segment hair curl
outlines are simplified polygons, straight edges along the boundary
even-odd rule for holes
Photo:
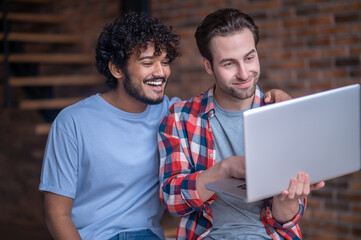
[[[163,50],[167,53],[167,57],[170,62],[174,61],[180,54],[179,49],[180,39],[179,35],[174,32],[172,26],[167,26],[162,23],[156,18],[152,18],[144,13],[139,14],[134,12],[130,12],[123,17],[122,19],[118,18],[105,26],[98,39],[95,55],[97,70],[107,78],[106,84],[111,89],[116,88],[118,83],[117,79],[112,75],[108,67],[109,61],[118,66],[124,72],[126,72],[126,68],[129,57],[133,54],[139,55],[142,49],[145,49],[149,43],[154,43],[155,55],[161,55]]]

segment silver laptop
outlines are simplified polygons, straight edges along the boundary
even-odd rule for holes
[[[298,171],[303,171],[309,174],[311,183],[327,180],[358,171],[361,167],[360,148],[360,84],[356,84],[339,88],[253,109],[244,112],[244,131],[245,145],[246,179],[225,179],[206,184],[206,188],[214,192],[223,193],[242,198],[249,202],[256,201],[280,194],[284,190],[288,189],[290,178],[297,177]]]

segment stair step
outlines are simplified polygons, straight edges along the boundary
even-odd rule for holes
[[[104,78],[100,75],[64,75],[60,76],[47,76],[25,77],[11,77],[9,82],[10,86],[15,87],[23,87],[28,86],[32,87],[37,86],[72,86],[77,85],[75,86],[88,85],[94,85],[101,84],[105,82]]]
[[[21,22],[46,23],[53,24],[62,23],[66,20],[66,16],[62,15],[46,14],[41,14],[21,13],[8,13],[7,16],[7,20],[10,21]],[[1,11],[0,16],[1,19],[3,17],[3,13]]]
[[[48,99],[28,100],[21,100],[19,106],[20,109],[25,110],[34,110],[55,109],[61,109],[73,104],[81,100],[83,98],[55,98],[53,99]]]
[[[43,135],[48,134],[49,130],[50,130],[51,124],[43,123],[41,124],[37,124],[35,127],[35,133],[38,135]]]
[[[51,3],[55,1],[53,0],[8,0],[8,3],[14,3],[12,2],[17,3]]]
[[[81,40],[80,36],[61,34],[54,34],[34,33],[17,33],[13,32],[8,34],[8,38],[7,36],[8,41],[19,42],[23,42],[44,43],[61,43],[66,44],[75,43],[79,43]],[[0,40],[4,40],[4,34],[0,32]]]
[[[8,60],[11,63],[36,63],[59,64],[88,64],[96,62],[93,55],[75,54],[32,54],[26,53],[24,54],[10,54]],[[4,63],[4,56],[2,53],[0,56],[0,63]]]

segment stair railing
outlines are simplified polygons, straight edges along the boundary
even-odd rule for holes
[[[11,97],[9,81],[10,74],[9,59],[8,61],[9,55],[9,51],[8,32],[9,32],[8,25],[7,15],[8,13],[7,4],[7,0],[3,0],[3,16],[2,20],[3,24],[3,38],[4,58],[4,74],[5,94],[5,105],[8,109],[11,105]]]

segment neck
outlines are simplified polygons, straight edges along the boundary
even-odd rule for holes
[[[113,89],[108,92],[104,94],[102,94],[103,99],[107,101],[108,103],[121,110],[126,112],[133,113],[139,113],[144,112],[148,105],[144,103],[140,102],[126,93],[124,89],[118,86],[116,89]]]

